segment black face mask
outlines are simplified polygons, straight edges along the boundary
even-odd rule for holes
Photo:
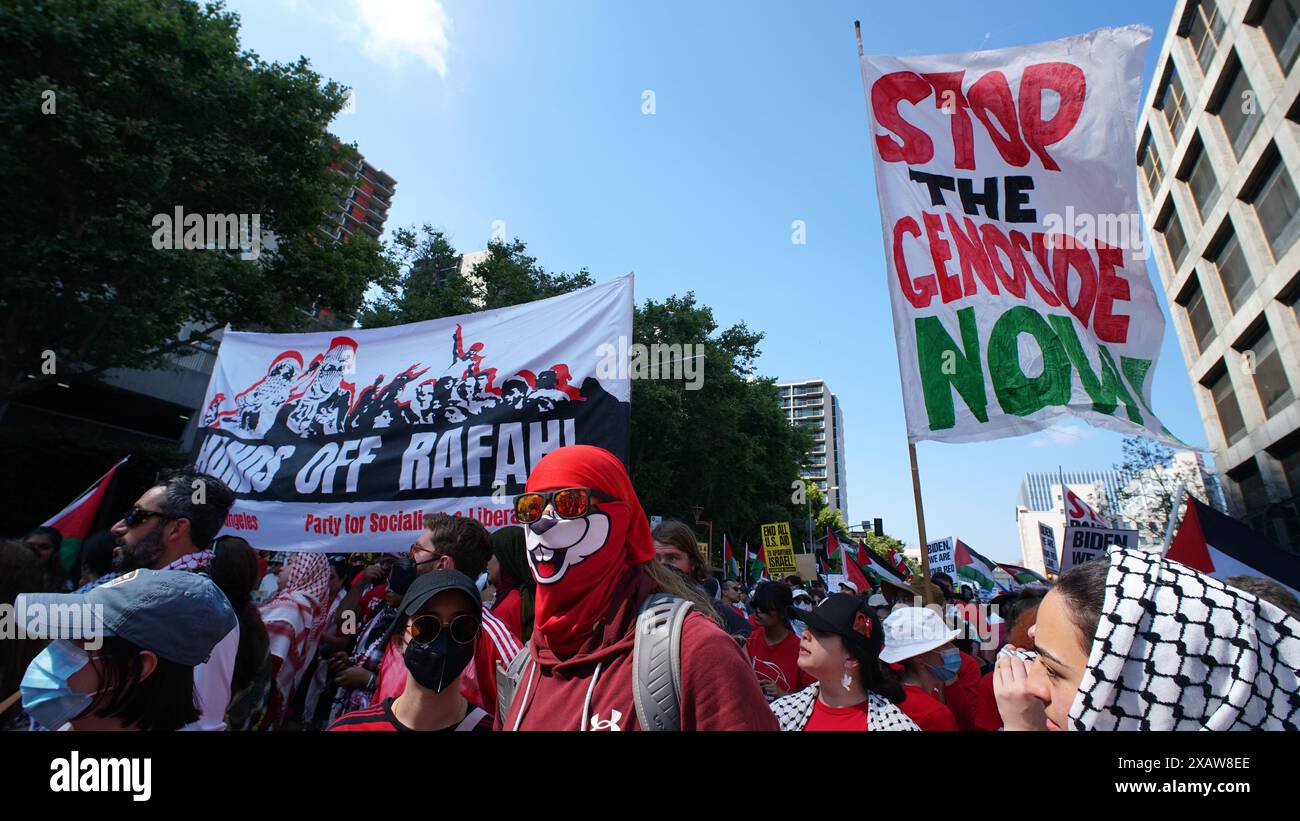
[[[403,597],[418,575],[417,562],[408,556],[402,556],[396,560],[390,569],[388,581],[388,590]]]
[[[473,658],[474,643],[460,644],[451,640],[450,630],[445,629],[433,642],[424,644],[413,641],[409,643],[404,653],[405,665],[419,685],[440,694],[460,676]]]

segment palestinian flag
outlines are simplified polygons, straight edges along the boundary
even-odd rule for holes
[[[1031,569],[1020,566],[1003,563],[997,565],[1010,575],[1013,581],[1012,592],[1023,587],[1034,586],[1051,587],[1051,582]]]
[[[734,555],[731,544],[728,537],[724,533],[723,544],[723,553],[724,575],[727,580],[740,579],[740,569],[737,561]]]
[[[1166,558],[1181,563],[1221,580],[1240,575],[1262,576],[1276,581],[1300,598],[1300,559],[1284,552],[1279,547],[1238,520],[1217,511],[1189,496],[1186,511]]]
[[[858,561],[867,572],[881,578],[901,584],[905,584],[910,573],[901,573],[892,567],[872,550],[864,548],[857,552]]]
[[[828,561],[832,561],[841,555],[841,550],[840,544],[833,531],[829,527],[827,530],[826,555]]]
[[[89,488],[75,500],[41,525],[58,529],[62,536],[62,546],[60,552],[60,560],[66,570],[71,571],[75,562],[83,541],[91,532],[102,504],[108,494],[116,470],[130,458],[125,456],[115,464]]]
[[[761,545],[755,553],[746,544],[747,560],[746,566],[748,582],[752,583],[759,580],[767,580],[768,578],[764,547]]]
[[[994,579],[994,569],[995,563],[975,551],[959,539],[955,540],[954,561],[958,578],[970,581],[980,588],[986,590],[1003,589]]]
[[[856,585],[860,594],[870,591],[873,587],[873,583],[857,560],[852,557],[846,549],[844,566],[845,573],[847,580]]]
[[[897,553],[893,548],[889,548],[887,556],[889,563],[900,576],[905,578],[911,575],[911,571],[902,555]]]

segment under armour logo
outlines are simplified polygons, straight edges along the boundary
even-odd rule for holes
[[[616,709],[611,709],[611,716],[609,720],[601,720],[598,715],[593,715],[590,720],[591,728],[592,731],[606,730],[611,731],[619,731],[622,729],[617,725],[624,715]]]

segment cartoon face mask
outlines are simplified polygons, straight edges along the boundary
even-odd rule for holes
[[[562,519],[550,513],[525,528],[528,561],[538,584],[554,584],[564,578],[569,568],[582,562],[607,543],[610,531],[609,516],[593,510],[585,517],[574,519]]]

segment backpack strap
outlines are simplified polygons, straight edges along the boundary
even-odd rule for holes
[[[455,727],[455,731],[471,731],[489,714],[481,708],[474,707],[464,719]]]
[[[639,724],[642,730],[677,731],[681,729],[680,703],[681,699],[681,641],[683,626],[692,606],[688,600],[658,592],[643,603],[637,620],[633,656],[633,696]]]
[[[525,644],[521,651],[517,653],[508,666],[503,666],[498,659],[497,664],[497,709],[499,718],[503,724],[509,711],[514,695],[523,676],[525,670],[532,659],[529,644]]]

